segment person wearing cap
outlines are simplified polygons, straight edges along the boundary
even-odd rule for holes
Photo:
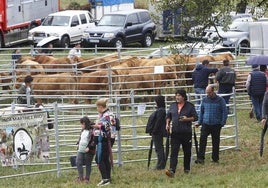
[[[18,97],[17,102],[19,104],[27,104],[27,96],[29,93],[30,97],[30,101],[29,101],[31,105],[34,105],[35,104],[34,97],[31,95],[33,95],[33,91],[31,87],[32,82],[33,80],[32,76],[28,75],[24,78],[24,83],[22,83],[22,84],[18,91],[19,92],[17,93],[22,95]]]
[[[171,135],[171,147],[170,164],[170,168],[165,172],[168,177],[174,177],[178,161],[178,156],[181,145],[182,146],[184,157],[183,161],[184,165],[184,173],[189,173],[190,169],[192,142],[192,122],[198,120],[198,115],[193,104],[187,101],[186,91],[182,89],[178,89],[175,94],[176,102],[171,103],[167,113],[166,120],[166,129]],[[172,127],[171,125],[172,122]]]
[[[206,92],[207,96],[202,100],[199,116],[198,123],[194,126],[198,127],[202,125],[200,133],[200,140],[199,151],[197,155],[197,160],[194,162],[197,164],[204,164],[205,160],[205,154],[207,143],[207,139],[209,135],[211,135],[212,141],[212,162],[217,163],[219,162],[219,153],[220,139],[220,135],[222,127],[226,124],[227,117],[228,117],[226,104],[224,99],[216,94],[214,90],[214,87],[210,85],[209,84],[206,88]]]
[[[81,45],[79,41],[78,43],[76,43],[74,47],[69,51],[68,58],[73,59],[76,57],[81,57],[81,49],[80,51]]]
[[[264,94],[266,90],[267,81],[265,73],[259,70],[259,65],[255,64],[253,65],[252,66],[252,70],[249,74],[247,79],[246,84],[247,91],[250,97],[253,107],[253,108],[257,121],[261,121],[262,111],[262,106],[264,95]]]

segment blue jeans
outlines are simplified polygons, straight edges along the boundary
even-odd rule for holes
[[[251,100],[253,105],[254,112],[257,120],[261,120],[262,116],[262,104],[264,96],[265,95],[261,95],[259,96],[251,96]]]
[[[204,93],[205,95],[205,88],[194,88],[195,92],[196,96],[195,94],[196,104],[196,110],[199,114],[201,102],[202,100],[205,96]]]

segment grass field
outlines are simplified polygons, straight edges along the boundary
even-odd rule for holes
[[[247,110],[241,110],[237,113],[239,128],[239,146],[238,150],[227,150],[220,153],[220,164],[214,164],[210,162],[210,155],[206,155],[206,160],[204,165],[200,165],[192,164],[191,173],[186,175],[183,173],[182,162],[181,158],[177,167],[177,171],[174,178],[169,178],[165,176],[164,171],[159,171],[147,170],[147,166],[146,162],[132,163],[124,164],[120,167],[115,166],[112,173],[112,183],[108,187],[125,188],[125,187],[146,188],[155,187],[160,188],[164,187],[171,188],[183,187],[185,188],[200,187],[206,188],[210,187],[223,188],[235,187],[233,188],[257,187],[263,188],[268,187],[268,181],[267,177],[268,173],[268,166],[267,161],[268,151],[268,147],[264,148],[264,157],[259,157],[259,142],[261,130],[261,124],[253,119],[249,119]],[[66,171],[62,171],[59,178],[56,173],[52,173],[27,176],[16,178],[0,179],[0,187],[10,188],[11,187],[36,187],[40,188],[47,187],[55,188],[76,187],[96,187],[96,185],[100,180],[100,174],[97,168],[93,167],[90,183],[89,185],[81,184],[75,184],[73,180],[77,175],[77,171],[74,169]],[[5,168],[0,167],[0,173],[4,174]],[[266,147],[268,138],[267,137],[265,144]],[[152,166],[154,165],[155,161],[153,161]]]

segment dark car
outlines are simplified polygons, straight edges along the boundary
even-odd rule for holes
[[[104,15],[96,25],[96,27],[85,30],[81,41],[83,47],[91,47],[95,45],[105,47],[114,47],[121,48],[126,45],[132,43],[136,42],[140,42],[143,47],[147,47],[151,46],[154,40],[156,33],[156,28],[155,24],[151,19],[148,10],[140,9],[132,9],[134,10],[118,11],[109,13]]]

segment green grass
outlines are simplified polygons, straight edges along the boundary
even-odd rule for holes
[[[268,181],[267,177],[268,173],[268,167],[267,163],[268,149],[264,148],[264,157],[259,157],[259,142],[261,130],[261,124],[253,119],[249,119],[247,110],[241,110],[238,112],[239,136],[239,148],[220,152],[220,164],[212,164],[210,161],[210,154],[206,155],[206,160],[204,165],[200,165],[192,164],[191,173],[187,175],[183,174],[182,160],[180,157],[175,178],[172,179],[165,176],[164,171],[147,171],[147,162],[127,163],[120,167],[115,166],[112,173],[112,184],[108,186],[120,188],[131,187],[145,188],[154,187],[160,188],[164,187],[173,188],[183,187],[187,188],[196,187],[202,187],[206,188],[211,187],[218,188],[241,187],[259,187],[264,188],[268,186]],[[21,177],[4,179],[0,179],[0,183],[1,187],[20,187],[22,184],[25,187],[56,187],[60,188],[71,187],[95,187],[101,178],[98,169],[94,166],[92,170],[91,178],[91,182],[88,186],[81,184],[75,184],[73,180],[77,175],[76,169],[69,170],[60,172],[60,177],[57,177],[57,173],[51,173]],[[2,167],[0,170],[1,175],[4,175],[5,169],[9,171],[16,170]],[[155,165],[155,161],[152,161],[151,166]],[[136,158],[130,154],[129,158]],[[17,171],[21,171],[20,167]]]

